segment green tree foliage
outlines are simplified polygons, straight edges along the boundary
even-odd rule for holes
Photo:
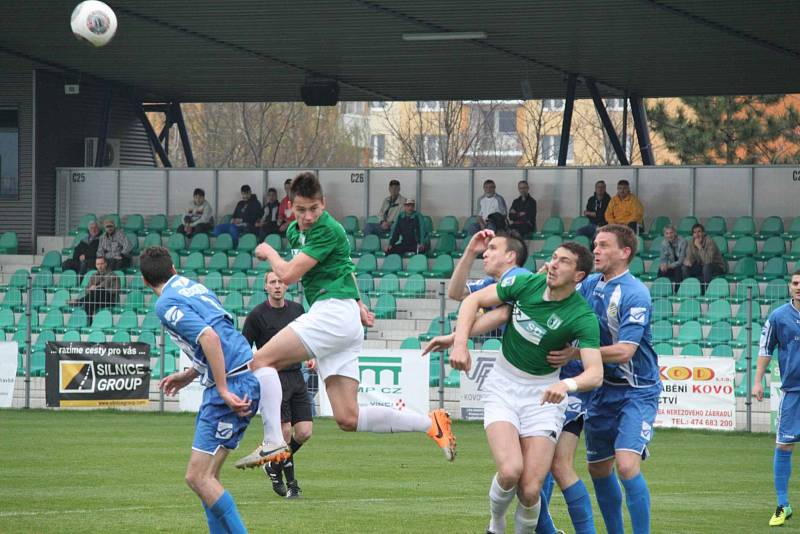
[[[660,163],[703,164],[766,164],[795,163],[800,161],[800,114],[796,108],[789,104],[786,95],[758,95],[752,96],[694,97],[682,98],[676,110],[670,110],[664,101],[659,101],[648,108],[648,118],[652,129],[663,137],[666,147],[678,158],[677,162],[664,161]]]

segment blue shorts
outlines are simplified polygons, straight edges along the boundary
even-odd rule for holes
[[[591,463],[603,461],[614,457],[617,450],[631,451],[641,455],[643,459],[648,455],[647,444],[652,438],[653,426],[657,413],[660,394],[662,388],[660,384],[646,388],[636,388],[625,386],[604,385],[595,391],[587,410],[585,425],[585,434],[587,454],[587,461]]]
[[[585,417],[588,404],[593,394],[594,390],[574,393],[568,395],[568,404],[565,416],[564,427],[582,417]]]
[[[228,389],[240,398],[246,396],[252,401],[251,415],[244,417],[240,417],[230,409],[219,395],[217,388],[213,386],[205,389],[202,402],[196,420],[195,434],[192,446],[193,450],[214,455],[221,446],[231,450],[237,448],[240,440],[246,429],[253,414],[257,412],[260,398],[260,391],[258,382],[252,373],[248,372],[243,374],[227,378]]]
[[[778,414],[778,423],[776,437],[776,443],[781,444],[792,444],[800,441],[800,392],[796,391],[784,392],[780,404]]]

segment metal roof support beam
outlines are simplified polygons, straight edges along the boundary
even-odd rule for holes
[[[165,116],[165,122],[163,127],[159,135],[159,141],[161,141],[166,152],[169,153],[169,146],[170,130],[174,122],[172,115],[168,107],[164,112]]]
[[[100,128],[96,150],[95,161],[95,167],[105,167],[105,157],[108,133],[111,103],[113,94],[111,89],[107,87],[103,102],[103,106],[101,111]]]
[[[628,166],[629,164],[627,157],[601,98],[598,89],[593,79],[586,79],[585,83],[591,95],[597,112],[614,150],[620,165]]]
[[[630,95],[631,107],[631,111],[640,150],[643,165],[655,165],[655,160],[647,123],[646,110],[644,106],[643,99],[638,95]]]
[[[627,155],[628,151],[628,133],[627,129],[628,121],[628,109],[629,95],[627,91],[626,91],[623,98],[623,117],[621,137],[621,144]]]
[[[576,91],[577,77],[574,73],[568,76],[567,91],[563,116],[561,133],[558,160],[558,166],[565,166],[567,162],[572,118]]]
[[[188,167],[196,167],[188,133],[182,112],[181,105],[179,102],[174,102],[171,107],[170,117],[177,124],[182,146]]]
[[[134,101],[132,104],[134,111],[139,119],[150,141],[151,146],[156,152],[164,167],[173,167],[168,156],[160,142],[158,137],[153,128],[145,113],[143,103]]]

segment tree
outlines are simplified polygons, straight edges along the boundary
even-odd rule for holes
[[[800,115],[784,95],[757,95],[751,96],[695,97],[681,99],[674,110],[663,100],[648,108],[648,119],[653,130],[664,138],[666,146],[682,164],[767,164],[792,163],[800,161]]]

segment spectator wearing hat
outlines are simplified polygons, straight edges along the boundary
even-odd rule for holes
[[[365,235],[376,234],[384,234],[390,231],[393,223],[402,210],[407,199],[400,194],[400,182],[393,178],[389,183],[389,195],[383,201],[377,215],[379,222],[375,223],[370,222],[365,225],[364,231]]]
[[[402,211],[398,215],[391,229],[391,233],[387,253],[391,254],[395,253],[399,254],[423,252],[426,248],[427,238],[422,216],[416,209],[415,199],[410,198],[405,200]]]

